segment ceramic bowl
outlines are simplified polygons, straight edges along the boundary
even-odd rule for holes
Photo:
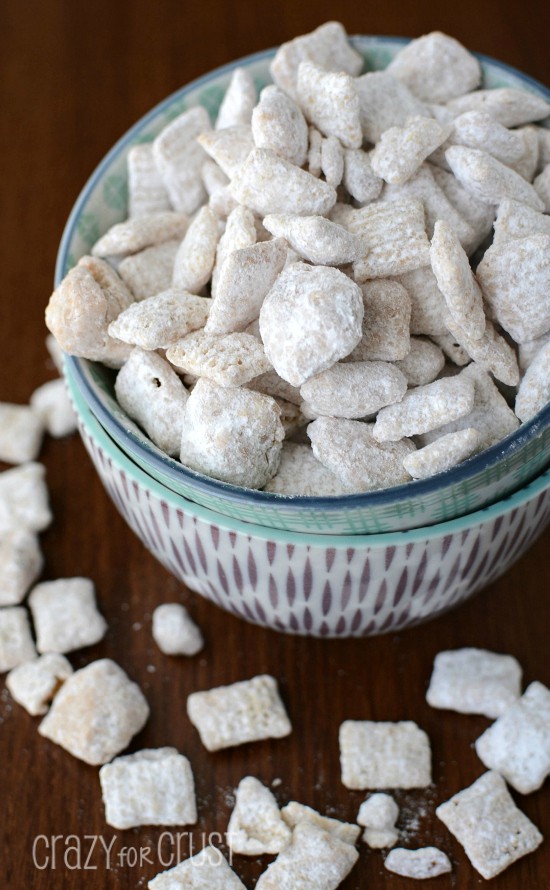
[[[492,506],[455,520],[405,532],[357,536],[310,534],[283,531],[244,523],[191,502],[148,476],[126,456],[97,421],[83,399],[69,370],[67,376],[69,389],[77,414],[81,437],[106,490],[123,518],[155,557],[186,586],[241,618],[273,629],[306,635],[335,637],[366,636],[403,628],[433,617],[462,602],[502,574],[525,551],[550,521],[550,470],[524,488]]]
[[[114,373],[96,363],[71,357],[68,364],[84,400],[106,430],[128,456],[164,486],[194,502],[238,520],[290,531],[348,535],[408,529],[452,519],[494,502],[538,476],[550,462],[550,406],[498,444],[449,471],[428,479],[364,494],[337,498],[289,497],[239,488],[194,472],[162,453],[119,407],[114,396]],[[269,81],[269,63],[275,51],[267,51],[237,61],[200,78],[165,100],[128,131],[98,166],[79,197],[67,223],[60,248],[56,271],[56,284],[104,231],[127,215],[126,155],[131,145],[152,139],[167,122],[189,107],[200,103],[214,116],[234,68],[242,65],[251,72],[259,89]],[[550,99],[550,92],[535,81],[501,63],[481,56],[486,87],[513,86],[539,93]],[[383,69],[406,41],[393,38],[357,37],[353,43],[364,55],[367,69]]]

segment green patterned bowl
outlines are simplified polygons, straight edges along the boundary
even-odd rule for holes
[[[289,497],[235,487],[194,472],[162,453],[118,406],[114,394],[114,373],[99,364],[76,358],[67,358],[67,371],[94,415],[126,455],[154,479],[189,500],[234,519],[289,531],[350,535],[406,530],[454,519],[498,501],[536,477],[550,464],[550,406],[501,442],[451,470],[428,479],[365,494],[331,498]],[[201,103],[214,117],[235,66],[246,66],[260,88],[269,82],[269,66],[274,50],[242,58],[191,83],[161,103],[129,130],[101,162],[81,193],[68,220],[59,251],[56,270],[56,285],[76,262],[111,225],[125,218],[127,197],[126,156],[131,145],[152,140],[169,121],[188,108]],[[550,92],[535,81],[497,61],[481,56],[485,87],[515,86],[550,98]],[[383,69],[406,41],[398,38],[356,37],[353,44],[364,55],[367,70]]]

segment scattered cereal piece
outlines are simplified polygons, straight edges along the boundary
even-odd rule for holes
[[[422,880],[426,880],[452,871],[451,863],[447,855],[436,847],[424,847],[415,850],[400,848],[391,850],[384,862],[385,868],[389,871],[402,876]]]
[[[376,200],[379,196],[383,187],[383,180],[375,174],[369,155],[360,149],[344,149],[344,158],[343,184],[353,199],[364,205]]]
[[[360,288],[343,273],[333,268],[294,263],[281,273],[263,302],[260,313],[260,330],[267,355],[278,374],[293,385],[298,386],[315,374],[326,369],[349,353],[359,341],[362,335],[363,301]]]
[[[8,403],[0,403],[0,460],[9,463],[20,464],[32,461],[37,457],[41,448],[44,430],[44,422],[40,413],[27,405],[19,405]]]
[[[408,43],[394,58],[387,67],[386,71],[406,84],[415,96],[424,101],[435,103],[444,103],[479,86],[481,79],[481,67],[479,61],[455,39],[443,33],[434,31]]]
[[[46,714],[50,703],[59,690],[63,683],[74,671],[69,662],[63,655],[55,653],[47,653],[17,666],[11,670],[6,679],[6,685],[14,700],[27,710],[33,716]]]
[[[515,658],[475,648],[463,648],[438,653],[435,658],[426,700],[431,707],[447,709],[468,714],[481,714],[493,719],[499,716],[520,697],[521,667]]]
[[[521,381],[518,391],[515,404],[515,412],[521,421],[525,422],[535,416],[550,400],[550,342],[546,342],[537,352],[526,371]]]
[[[77,577],[39,583],[31,592],[28,600],[32,615],[37,639],[36,647],[40,653],[49,652],[65,653],[95,644],[103,638],[107,630],[107,623],[97,609],[94,583],[86,578]]]
[[[320,216],[267,215],[264,219],[264,226],[276,237],[284,238],[299,255],[313,264],[337,266],[352,262],[362,256],[363,251],[360,239],[342,227]]]
[[[32,532],[22,528],[3,531],[0,540],[0,606],[9,606],[21,603],[30,587],[41,573],[43,566],[43,558],[37,536]]]
[[[484,335],[486,324],[482,295],[469,263],[468,258],[452,228],[444,220],[438,220],[435,225],[430,251],[432,269],[436,278],[439,289],[443,295],[449,311],[453,319],[467,334],[469,339],[478,341]]]
[[[193,856],[174,867],[159,874],[147,883],[149,890],[246,890],[245,886],[231,868],[219,849],[209,845]]]
[[[111,227],[95,244],[92,249],[93,256],[104,258],[110,256],[124,256],[136,253],[146,248],[183,237],[187,229],[189,221],[186,214],[172,211],[165,211],[143,216],[132,217]]]
[[[210,299],[197,296],[177,287],[174,287],[156,295],[134,303],[121,313],[115,321],[111,322],[108,330],[110,335],[126,343],[137,346],[145,350],[165,349],[192,331],[204,327],[212,303]]]
[[[449,110],[457,117],[465,112],[474,111],[484,111],[503,126],[509,128],[521,126],[547,117],[550,113],[550,104],[536,94],[525,90],[506,87],[502,88],[476,90],[453,99],[448,104]]]
[[[12,530],[27,529],[34,532],[43,531],[52,522],[52,515],[48,503],[48,493],[44,479],[45,469],[43,464],[32,462],[0,473],[0,534]]]
[[[167,290],[171,287],[174,263],[181,241],[177,240],[169,240],[159,245],[155,245],[125,258],[118,267],[118,273],[133,295],[135,300],[139,301]]]
[[[69,435],[77,429],[77,423],[76,416],[63,379],[58,379],[47,382],[36,389],[30,399],[30,406],[40,417],[49,435],[55,438],[59,438]]]
[[[411,177],[415,173],[426,158],[449,138],[450,126],[441,126],[436,120],[421,116],[409,119],[406,125],[402,127],[392,126],[384,132],[371,155],[372,166],[375,173],[390,183],[401,184]]]
[[[128,181],[128,217],[145,216],[170,210],[171,208],[169,196],[154,160],[152,146],[149,142],[132,146],[128,152],[127,159]]]
[[[332,135],[323,139],[321,149],[321,170],[328,184],[336,188],[340,185],[344,172],[344,150],[341,143],[336,136]]]
[[[503,337],[499,335],[490,321],[486,321],[485,330],[482,337],[478,339],[473,339],[454,318],[449,315],[445,317],[447,326],[453,336],[475,362],[489,371],[499,380],[511,386],[516,386],[519,382],[520,375],[515,351]]]
[[[400,836],[395,826],[399,813],[399,807],[391,795],[384,793],[373,793],[361,805],[357,818],[357,823],[365,828],[362,837],[363,841],[372,849],[384,849],[394,846]]]
[[[550,211],[550,164],[548,164],[540,174],[536,178],[534,181],[533,186],[540,199],[541,199],[544,205],[544,212],[548,214]]]
[[[187,701],[187,711],[189,718],[198,731],[202,742],[208,751],[215,751],[225,748],[270,738],[281,738],[289,735],[292,729],[283,704],[279,696],[276,679],[267,675],[260,675],[251,679],[212,689],[208,691],[191,693]]]
[[[325,215],[336,202],[336,192],[334,188],[284,159],[266,149],[254,149],[236,174],[229,188],[234,198],[262,216],[269,214],[288,213],[303,215]]]
[[[543,210],[544,204],[537,194],[532,185],[513,170],[483,151],[456,145],[447,149],[445,156],[454,174],[462,185],[480,201],[491,204],[498,204],[505,198],[510,198],[518,200],[532,207],[536,210]]]
[[[276,800],[272,792],[257,779],[250,775],[241,780],[236,791],[235,805],[229,821],[226,834],[228,846],[233,853],[251,856],[257,856],[266,854],[275,855],[287,847],[291,840],[292,832],[284,822]]]
[[[390,363],[374,361],[357,361],[348,363],[336,363],[326,370],[308,379],[301,387],[301,394],[310,409],[317,415],[324,415],[332,417],[361,418],[375,414],[380,408],[401,400],[407,390],[407,382],[401,372]]]
[[[461,430],[443,435],[431,443],[405,456],[403,462],[405,469],[415,479],[424,479],[441,472],[445,472],[477,452],[480,441],[480,434],[475,428],[466,428]]]
[[[226,175],[231,179],[242,165],[254,147],[254,141],[250,124],[229,127],[221,130],[208,131],[200,135],[197,140],[211,158],[215,160]]]
[[[199,135],[211,129],[209,115],[203,107],[197,106],[184,112],[168,124],[155,139],[153,145],[153,157],[170,197],[171,202],[176,211],[191,214],[205,201],[206,195],[200,172],[207,155],[202,147],[196,140]]]
[[[256,885],[257,890],[296,890],[299,886],[303,890],[336,890],[357,862],[358,854],[354,846],[345,842],[308,822],[299,822],[293,832],[292,842],[262,874]]]
[[[16,606],[0,609],[0,673],[4,673],[36,657],[36,650],[32,639],[27,610],[23,607]]]
[[[201,651],[204,646],[204,640],[200,629],[191,618],[184,606],[178,603],[166,603],[155,608],[152,619],[152,628],[153,638],[163,653],[169,655],[183,655],[192,656]]]
[[[108,762],[128,745],[132,737],[142,729],[149,715],[149,707],[138,686],[130,680],[122,668],[110,659],[100,659],[77,671],[68,678],[56,696],[49,711],[38,728],[39,733],[62,747],[74,756],[92,765],[98,765]]]
[[[431,756],[429,738],[413,721],[387,722],[359,721],[348,720],[341,725],[339,734],[342,783],[349,789],[401,788],[406,789],[427,787],[431,782]]]
[[[359,96],[361,125],[365,139],[369,142],[376,144],[384,132],[392,126],[403,126],[409,117],[425,116],[430,118],[430,112],[426,107],[409,89],[403,82],[385,71],[373,71],[364,74],[356,79],[356,88]]]
[[[363,58],[349,43],[345,29],[340,23],[332,21],[322,25],[312,32],[280,45],[270,67],[271,75],[276,85],[294,98],[295,94],[298,70],[301,62],[309,60],[327,71],[344,72],[353,76],[358,75],[363,66]]]
[[[219,237],[218,220],[216,216],[208,206],[203,206],[190,224],[176,255],[174,263],[172,283],[174,287],[189,291],[194,294],[198,294],[202,288],[210,279],[214,264]]]
[[[190,396],[183,414],[183,427],[180,458],[182,463],[192,469],[233,484],[253,488],[262,488],[276,472],[279,463],[284,431],[280,418],[279,408],[271,397],[245,389],[221,387],[204,377],[197,382]]]
[[[373,490],[400,484],[410,481],[410,476],[403,468],[403,458],[415,447],[409,440],[393,443],[379,443],[373,436],[373,425],[357,421],[326,417],[320,417],[308,426],[308,435],[311,441],[314,455],[320,462],[336,475],[347,489],[355,492]]]
[[[410,349],[405,358],[395,361],[395,365],[405,377],[410,388],[430,383],[437,378],[445,363],[445,358],[442,351],[435,343],[424,337],[411,337],[410,342]]]
[[[408,293],[411,303],[410,333],[414,335],[422,334],[430,336],[436,336],[447,332],[444,321],[445,301],[437,285],[431,266],[428,265],[398,276],[397,280],[401,283]]]
[[[171,746],[157,749],[144,749],[133,754],[117,758],[101,767],[99,774],[107,824],[122,830],[146,825],[181,826],[197,823],[197,813],[193,775],[190,761]]]
[[[550,772],[550,690],[541,683],[535,681],[528,686],[523,695],[502,711],[496,722],[485,731],[475,742],[476,752],[485,766],[500,773],[512,787],[523,794],[528,794],[540,788]]]
[[[363,140],[359,112],[359,100],[353,77],[345,73],[328,71],[308,61],[300,62],[298,70],[296,90],[298,102],[306,118],[326,136],[332,135],[339,139],[343,146],[349,148],[360,148]]]
[[[550,217],[518,201],[506,199],[499,204],[497,216],[494,225],[494,244],[499,246],[507,240],[524,238],[536,234],[545,234],[550,235]]]
[[[361,829],[356,825],[322,815],[312,808],[292,800],[286,806],[281,809],[281,814],[285,822],[293,829],[299,824],[306,822],[351,845],[356,843]]]
[[[217,130],[238,125],[250,124],[251,119],[256,100],[256,90],[252,76],[246,68],[239,67],[234,70],[228,87],[221,103],[215,125]]]
[[[147,434],[160,449],[173,456],[179,454],[184,411],[188,396],[187,391],[176,373],[160,355],[135,348],[126,363],[117,376],[115,384],[116,397],[123,410],[144,429]]]
[[[516,806],[508,792],[503,778],[497,772],[487,772],[472,784],[438,807],[435,813],[463,847],[474,868],[486,879],[495,877],[518,859],[536,849],[543,839],[537,828]]]
[[[367,282],[361,286],[364,308],[362,339],[350,354],[346,357],[346,361],[394,361],[404,358],[410,351],[410,338],[411,300],[405,288],[396,281],[381,279]]]
[[[465,377],[459,376],[437,380],[432,383],[409,390],[398,404],[386,406],[379,411],[373,430],[374,437],[378,442],[397,441],[404,436],[416,435],[436,429],[471,412],[474,404],[474,386],[472,381]]]
[[[168,349],[166,354],[168,361],[178,369],[197,376],[208,378],[223,387],[237,387],[270,369],[271,365],[265,354],[261,343],[253,336],[244,332],[221,335],[207,333],[203,330],[192,332],[179,340]]]
[[[308,149],[308,126],[300,108],[290,96],[274,85],[269,85],[261,92],[260,101],[252,113],[252,130],[255,143],[258,148],[268,149],[290,163],[300,167],[305,163]]]
[[[346,226],[351,232],[358,235],[364,240],[365,256],[354,263],[354,274],[357,281],[362,282],[370,278],[387,277],[401,274],[429,264],[429,243],[426,235],[423,205],[414,199],[400,202],[370,204],[361,209],[354,211]]]

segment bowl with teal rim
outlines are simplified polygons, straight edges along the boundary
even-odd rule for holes
[[[236,520],[299,533],[358,535],[410,529],[454,519],[497,501],[534,479],[550,464],[550,405],[502,441],[443,474],[378,491],[339,497],[291,497],[234,486],[190,470],[158,449],[118,405],[114,392],[115,373],[100,364],[69,356],[66,364],[83,399],[108,434],[133,461],[164,486],[187,499]],[[127,199],[126,156],[130,146],[152,140],[169,121],[189,108],[201,103],[214,118],[234,68],[243,66],[250,71],[259,90],[269,82],[269,64],[276,50],[270,50],[240,59],[190,83],[155,107],[120,139],[95,170],[76,201],[63,234],[56,265],[56,286],[81,256],[89,252],[96,240],[111,226],[125,218]],[[510,86],[530,91],[550,100],[550,91],[528,76],[488,57],[480,56],[485,87]],[[382,70],[407,41],[401,38],[352,37],[353,44],[365,57],[365,70]]]
[[[146,474],[119,446],[95,418],[79,390],[71,367],[66,369],[69,392],[77,414],[80,435],[107,492],[121,515],[151,553],[188,588],[245,620],[280,631],[322,637],[367,636],[401,629],[427,620],[462,603],[504,573],[533,543],[550,521],[550,471],[495,504],[458,519],[408,531],[368,535],[298,533],[247,523],[191,502]]]

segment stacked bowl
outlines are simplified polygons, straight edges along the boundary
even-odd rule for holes
[[[459,603],[496,578],[523,553],[550,520],[550,444],[550,406],[499,443],[453,469],[429,479],[374,492],[332,498],[292,497],[235,487],[191,471],[159,450],[117,404],[114,393],[114,372],[97,363],[66,356],[65,375],[78,416],[81,435],[105,487],[124,518],[152,553],[190,588],[248,620],[285,631],[324,636],[367,635],[400,628],[431,617]],[[169,120],[198,103],[214,115],[235,67],[247,66],[259,89],[268,82],[272,50],[237,61],[190,84],[157,106],[119,141],[95,171],[75,204],[61,243],[56,272],[56,285],[105,230],[126,216],[126,155],[131,145],[153,139]],[[482,58],[485,87],[514,86],[550,97],[550,93],[531,79],[497,62]],[[370,70],[384,68],[404,43],[398,39],[362,37],[353,40]]]

